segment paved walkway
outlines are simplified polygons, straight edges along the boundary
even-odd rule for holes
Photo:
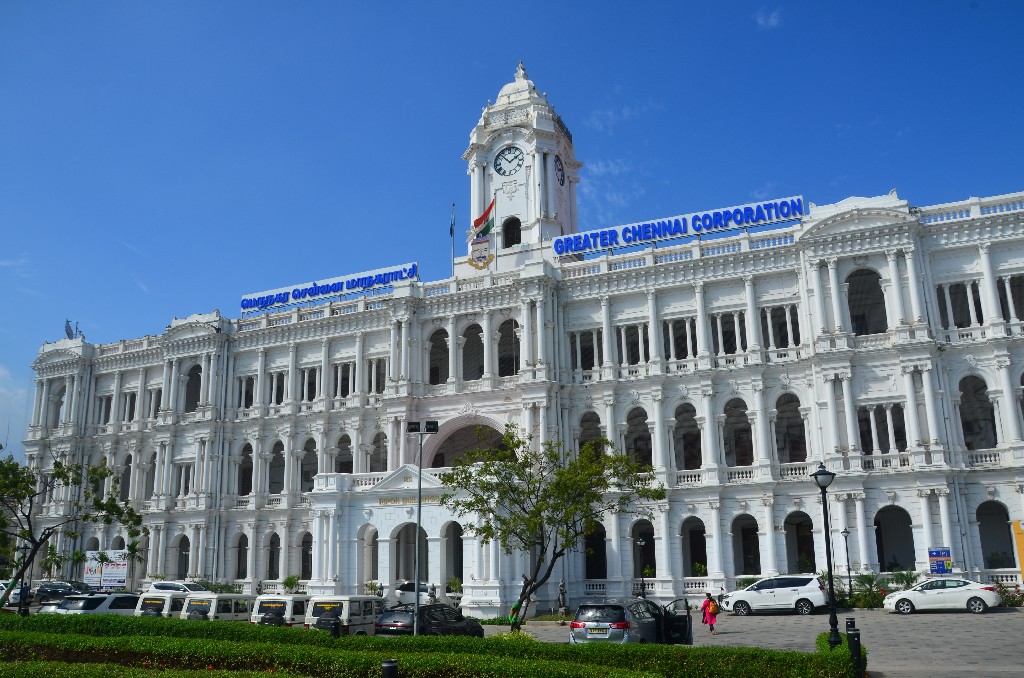
[[[846,617],[853,616],[870,653],[868,669],[870,678],[982,678],[1024,674],[1020,643],[1024,636],[1024,608],[999,608],[977,616],[963,612],[940,612],[920,613],[904,616],[877,610],[857,610],[839,613],[839,629],[844,632]],[[710,636],[695,615],[694,644],[698,646],[722,645],[763,647],[814,652],[816,634],[828,631],[828,616],[823,612],[808,617],[786,614],[770,614],[739,617],[728,614],[719,615],[718,635]],[[526,624],[525,630],[540,641],[568,643],[568,626],[561,627],[554,623]],[[509,628],[486,626],[487,636]]]

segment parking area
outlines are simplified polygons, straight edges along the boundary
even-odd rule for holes
[[[844,631],[846,617],[854,617],[870,653],[869,676],[885,678],[959,678],[965,675],[986,676],[1019,675],[1022,670],[1018,639],[1024,638],[1024,611],[1020,608],[999,608],[980,615],[955,612],[918,613],[906,616],[886,613],[880,610],[856,610],[839,613],[839,629]],[[716,636],[711,636],[701,624],[699,615],[695,616],[694,644],[700,646],[724,645],[761,647],[814,652],[816,633],[828,631],[828,615],[820,612],[808,617],[786,614],[770,614],[741,617],[725,614],[719,615]],[[568,626],[561,627],[554,623],[530,623],[524,629],[539,641],[568,643]],[[486,626],[487,635],[507,631],[508,627]]]

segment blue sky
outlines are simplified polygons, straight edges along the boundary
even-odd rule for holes
[[[418,260],[425,280],[441,279],[450,272],[449,218],[455,201],[458,230],[470,222],[467,167],[460,157],[483,107],[513,75],[519,59],[573,132],[576,155],[584,163],[579,190],[580,226],[586,230],[795,194],[819,204],[896,190],[916,206],[1023,190],[1024,92],[1022,88],[1024,3],[1013,1],[811,2],[573,2],[509,5],[475,2],[64,2],[0,0],[0,282],[8,303],[0,331],[0,441],[20,457],[30,411],[33,362],[42,343],[61,338],[66,317],[97,344],[161,332],[172,318],[215,309],[237,318],[240,297],[248,293]]]

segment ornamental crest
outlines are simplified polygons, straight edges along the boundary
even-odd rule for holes
[[[490,248],[490,238],[488,235],[472,240],[470,244],[470,253],[466,263],[478,270],[484,270],[493,262],[494,256]]]

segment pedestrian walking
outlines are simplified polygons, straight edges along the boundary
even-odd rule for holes
[[[706,592],[706,597],[701,606],[702,614],[702,623],[709,626],[709,631],[711,635],[718,635],[715,626],[719,609],[719,605],[710,592]]]

